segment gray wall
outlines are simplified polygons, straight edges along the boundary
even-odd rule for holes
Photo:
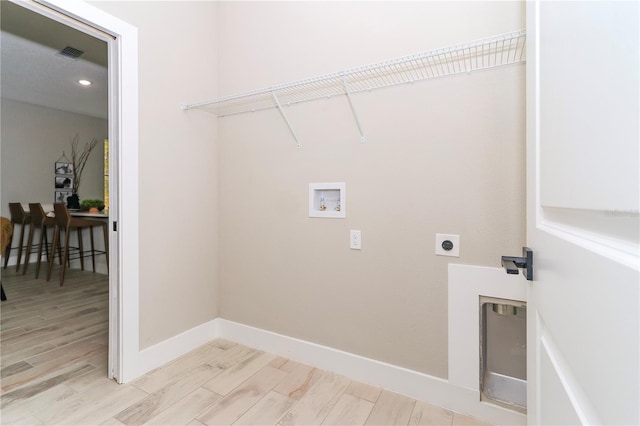
[[[99,142],[90,155],[83,173],[79,194],[81,199],[96,198],[103,198],[103,142],[108,136],[108,125],[106,120],[2,98],[1,113],[1,182],[0,186],[1,210],[3,216],[9,217],[8,202],[40,202],[44,204],[54,203],[54,163],[65,153],[67,158],[71,159],[71,140],[78,133],[81,147],[95,137]]]
[[[139,274],[140,348],[145,348],[218,317],[218,285],[217,132],[215,116],[199,111],[182,112],[179,104],[216,96],[217,70],[216,54],[217,38],[217,6],[215,2],[176,1],[172,2],[108,2],[89,3],[137,27],[139,55],[139,239],[140,243]]]

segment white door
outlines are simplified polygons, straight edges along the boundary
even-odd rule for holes
[[[639,2],[531,2],[527,7],[527,243],[534,253],[534,280],[528,283],[528,420],[530,424],[640,424],[639,217],[639,24]]]

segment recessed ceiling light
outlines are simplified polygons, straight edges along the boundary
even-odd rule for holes
[[[79,84],[84,86],[88,86],[92,84],[92,82],[84,79],[82,79],[78,81]]]

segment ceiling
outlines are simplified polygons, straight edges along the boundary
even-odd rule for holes
[[[0,1],[0,83],[1,97],[81,114],[108,119],[108,92],[107,43],[74,29],[7,1]],[[67,46],[86,52],[78,58],[73,60],[58,54]],[[82,86],[78,82],[81,78],[92,82],[91,86]]]

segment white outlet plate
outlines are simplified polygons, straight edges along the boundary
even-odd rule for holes
[[[362,246],[361,231],[359,230],[350,230],[350,248],[353,249],[357,250],[361,250]]]
[[[444,256],[459,257],[460,243],[460,236],[453,234],[436,234],[435,243],[435,254],[438,255]],[[443,242],[448,241],[446,240],[453,242],[453,247],[449,250],[445,250],[443,247]]]

